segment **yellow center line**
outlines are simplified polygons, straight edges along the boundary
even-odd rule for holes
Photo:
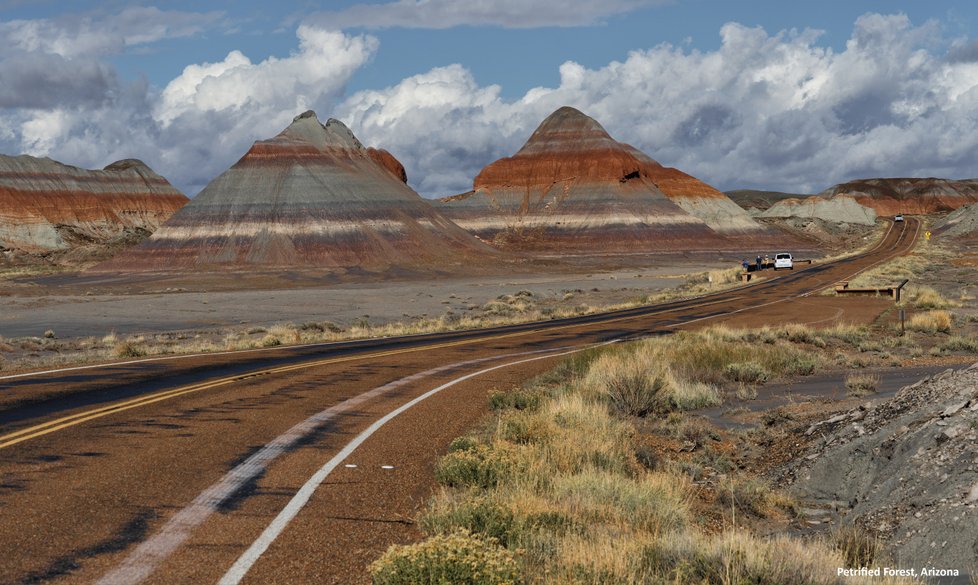
[[[0,449],[102,417],[188,394],[206,390],[255,377],[353,361],[466,345],[590,325],[611,323],[672,312],[691,307],[679,307],[650,314],[631,315],[590,323],[576,323],[497,335],[489,337],[463,340],[438,344],[333,358],[244,373],[207,382],[194,384],[135,398],[129,400],[67,416],[19,430],[0,437]],[[694,306],[704,306],[731,301],[742,297],[733,297]]]
[[[739,295],[697,304],[671,308],[644,314],[630,315],[587,323],[575,323],[550,327],[544,327],[510,333],[451,342],[327,359],[250,372],[207,382],[194,384],[135,398],[114,404],[63,417],[16,431],[0,437],[0,450],[19,443],[106,416],[188,394],[206,390],[255,377],[353,361],[487,342],[509,338],[600,324],[606,324],[641,318],[659,316],[667,313],[729,302],[743,298]]]

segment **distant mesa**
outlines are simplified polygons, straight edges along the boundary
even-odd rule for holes
[[[188,202],[188,198],[139,160],[129,159],[113,163],[101,170],[87,170],[71,166],[46,158],[0,155],[0,249],[6,253],[44,254],[69,250],[84,246],[96,246],[129,237],[140,238],[155,230],[175,212]]]
[[[836,185],[812,197],[780,199],[757,216],[763,218],[816,218],[835,223],[848,223],[868,225],[875,223],[877,217],[891,217],[897,214],[925,214],[946,213],[978,201],[978,180],[954,180],[931,178],[878,178],[856,180]]]
[[[311,110],[295,118],[291,125],[273,139],[256,142],[240,160],[216,179],[144,243],[98,268],[102,270],[141,270],[172,271],[234,269],[245,267],[339,269],[359,269],[373,273],[403,266],[446,272],[477,264],[472,260],[499,256],[496,252],[448,220],[408,186],[403,166],[387,151],[364,147],[346,126],[332,118],[323,125]]]
[[[763,229],[719,191],[678,170],[667,168],[630,146],[615,141],[598,122],[573,108],[563,106],[545,119],[515,155],[495,161],[478,173],[471,192],[438,200],[438,207],[465,229],[498,247],[538,251],[587,253],[643,252],[717,248],[727,244],[724,234]]]
[[[978,202],[978,180],[953,180],[934,178],[878,178],[856,180],[837,185],[819,194],[820,197],[829,198],[842,195],[850,197],[863,206],[870,207],[880,216],[891,216],[899,213],[912,214],[928,214],[948,212],[973,203]]]

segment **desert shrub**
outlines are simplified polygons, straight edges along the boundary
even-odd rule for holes
[[[390,547],[382,557],[370,565],[369,569],[375,585],[414,585],[422,583],[440,585],[456,584],[477,585],[491,585],[514,584],[521,581],[518,565],[512,553],[501,547],[495,539],[476,536],[465,530],[460,530],[447,535],[438,535],[416,544]]]
[[[954,336],[941,344],[940,349],[944,351],[961,351],[971,353],[978,353],[978,339],[967,337]]]
[[[123,358],[136,358],[145,356],[147,352],[145,348],[131,340],[125,340],[116,344],[113,351],[116,357]]]
[[[760,364],[753,362],[735,362],[727,365],[724,370],[724,374],[729,380],[745,384],[762,384],[768,381],[770,377],[769,372]]]
[[[775,495],[766,485],[759,481],[751,479],[733,479],[726,485],[721,486],[718,492],[718,501],[727,506],[732,506],[743,513],[756,517],[763,518],[769,515],[775,500]]]
[[[510,411],[499,419],[496,436],[504,441],[520,444],[542,441],[548,438],[551,434],[549,421],[544,417],[537,416],[533,414],[519,411]]]
[[[494,410],[512,409],[521,410],[536,410],[540,405],[542,398],[542,394],[537,390],[526,388],[516,388],[509,391],[492,391],[489,396],[490,407]]]
[[[882,546],[879,540],[867,531],[859,526],[850,524],[841,526],[832,532],[830,536],[830,542],[843,556],[845,560],[845,566],[852,567],[869,567],[877,560],[882,550]]]
[[[845,385],[847,389],[847,394],[851,396],[862,396],[875,393],[881,380],[879,374],[865,373],[854,373],[846,376],[845,381]]]
[[[668,383],[665,370],[659,366],[648,352],[630,352],[621,350],[604,354],[589,367],[585,379],[585,384],[607,400],[614,410],[623,414],[635,416],[643,416],[666,409],[667,405],[666,391]]]
[[[515,455],[498,445],[492,447],[484,445],[477,445],[471,449],[457,450],[450,452],[440,460],[436,466],[435,473],[436,480],[441,484],[452,487],[460,487],[473,486],[485,489],[495,487],[500,479],[516,469]]]
[[[850,345],[855,346],[868,337],[869,333],[866,327],[849,324],[843,324],[820,331],[820,335],[826,338],[834,339]]]
[[[785,339],[793,343],[802,343],[825,347],[825,341],[807,326],[802,324],[787,324],[778,329],[776,335],[780,338]]]
[[[668,380],[668,388],[666,396],[670,408],[682,411],[715,406],[722,403],[721,394],[715,386],[704,383],[681,380],[669,375]]]
[[[49,329],[44,332],[43,336],[47,339],[53,339],[57,336],[56,335],[54,331]]]
[[[475,439],[465,436],[455,438],[451,441],[448,447],[449,452],[470,450],[476,448],[479,443]]]
[[[419,520],[420,527],[424,533],[430,535],[449,534],[462,528],[472,534],[494,539],[507,547],[518,545],[520,534],[520,521],[511,509],[498,502],[490,494],[462,492],[456,496],[448,495],[430,500],[428,509]]]
[[[742,267],[735,267],[737,268],[723,269],[710,271],[707,276],[707,281],[715,287],[716,286],[741,282]]]
[[[273,347],[282,345],[282,339],[276,335],[268,334],[261,341],[261,347]]]

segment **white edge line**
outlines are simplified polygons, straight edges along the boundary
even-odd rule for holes
[[[316,490],[335,468],[343,462],[352,452],[389,421],[422,401],[452,386],[472,378],[495,370],[529,362],[572,354],[596,346],[590,346],[580,349],[521,360],[491,367],[454,379],[411,400],[379,419],[358,435],[313,475],[300,489],[285,507],[266,528],[258,538],[238,559],[219,581],[219,585],[237,585],[262,555],[308,502]],[[605,345],[617,342],[616,340],[600,344]]]

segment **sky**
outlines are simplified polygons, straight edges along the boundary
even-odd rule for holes
[[[45,156],[84,168],[99,168],[122,158],[140,158],[191,197],[240,158],[254,141],[274,136],[306,109],[344,121],[365,144],[388,149],[405,165],[411,186],[428,198],[467,191],[481,167],[516,152],[547,114],[567,104],[597,119],[614,138],[634,145],[665,165],[677,167],[723,190],[750,188],[812,193],[849,179],[886,176],[978,177],[978,3],[969,0],[785,2],[781,0],[351,0],[320,2],[301,0],[222,0],[122,2],[111,0],[0,0],[0,154]]]

